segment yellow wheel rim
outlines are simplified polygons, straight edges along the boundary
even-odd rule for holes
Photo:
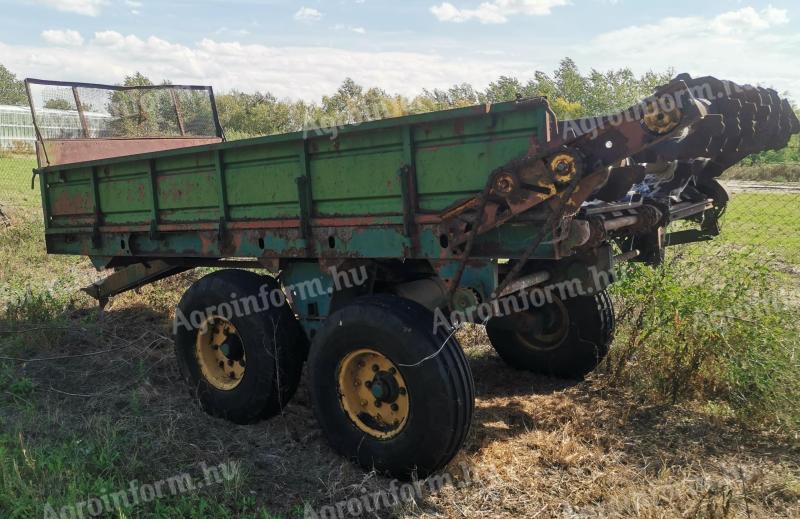
[[[245,373],[247,360],[242,339],[234,325],[228,320],[218,316],[214,316],[205,320],[197,334],[196,341],[196,356],[204,378],[215,388],[222,391],[230,391],[236,388],[241,382]]]
[[[406,425],[409,415],[409,396],[407,386],[403,377],[393,362],[384,355],[371,349],[362,349],[349,353],[338,365],[338,391],[342,407],[349,418],[360,430],[377,439],[389,439],[400,433]]]
[[[561,346],[569,331],[570,321],[569,312],[564,303],[559,298],[554,297],[552,306],[543,307],[539,309],[539,313],[545,313],[548,315],[540,315],[539,330],[531,333],[516,333],[517,338],[526,346],[533,350],[544,351],[548,351],[556,349]]]

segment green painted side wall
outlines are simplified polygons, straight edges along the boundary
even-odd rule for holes
[[[401,257],[409,246],[408,238],[377,224],[376,217],[401,218],[404,206],[401,167],[412,166],[415,175],[417,211],[438,212],[455,202],[480,192],[491,172],[497,167],[528,152],[534,142],[545,140],[548,114],[546,103],[540,102],[505,103],[381,121],[341,129],[337,137],[292,134],[42,169],[50,253],[74,253],[77,246],[86,254],[86,231],[97,224],[131,227],[131,232],[141,233],[140,226],[207,223],[266,222],[301,218],[299,176],[309,178],[311,201],[310,218],[346,217],[370,220],[337,235],[337,246],[326,249],[321,243],[307,243],[302,237],[282,236],[278,240],[264,233],[272,252],[279,256],[301,247],[320,255],[334,253],[339,246],[362,257]],[[143,237],[136,239],[137,251],[155,255],[161,247],[165,255],[200,253],[207,255],[209,243],[195,251],[197,236],[185,235],[178,235],[150,242]],[[89,247],[92,255],[112,255],[117,236],[103,236]],[[437,248],[423,240],[423,247]],[[427,253],[438,255],[438,248]]]

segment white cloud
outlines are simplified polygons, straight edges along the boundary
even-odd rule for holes
[[[364,27],[347,25],[343,24],[337,24],[333,26],[333,30],[340,31],[348,31],[363,35],[367,32]]]
[[[752,7],[746,7],[736,11],[724,13],[716,17],[711,23],[711,28],[715,31],[721,34],[732,34],[742,31],[746,32],[759,31],[776,26],[785,24],[789,22],[788,13],[786,10],[777,9],[771,6],[759,12]]]
[[[800,97],[800,59],[796,50],[800,47],[800,33],[780,29],[789,21],[788,12],[770,7],[758,11],[749,6],[712,17],[693,16],[665,18],[652,24],[631,26],[601,34],[586,44],[563,49],[563,53],[571,56],[578,62],[600,69],[630,66],[636,71],[659,70],[676,67],[678,72],[688,72],[696,76],[710,75],[743,83],[758,84],[788,91],[796,98]],[[659,41],[657,48],[641,43],[655,38]]]
[[[137,15],[141,14],[141,7],[143,7],[143,2],[136,0],[125,0],[124,2],[126,6],[130,7],[130,14]]]
[[[278,47],[205,39],[193,45],[176,44],[159,38],[125,35],[115,31],[103,31],[95,34],[79,51],[55,46],[33,47],[0,43],[0,55],[4,56],[4,64],[20,76],[106,83],[115,83],[138,70],[155,81],[168,79],[176,83],[210,84],[220,92],[234,88],[245,91],[269,91],[280,97],[315,100],[335,90],[347,76],[364,85],[377,86],[392,92],[414,95],[426,88],[446,88],[457,82],[470,82],[480,89],[501,75],[526,75],[532,70],[530,64],[493,57],[489,61],[479,57],[454,58],[433,53],[358,51],[327,47]]]
[[[233,29],[226,26],[223,26],[215,31],[215,34],[220,35],[225,34],[237,36],[247,36],[251,34],[249,30],[243,28],[237,29]]]
[[[0,53],[4,64],[20,76],[95,82],[116,83],[137,70],[157,81],[168,79],[176,83],[211,84],[220,92],[234,88],[244,91],[267,90],[280,97],[314,100],[335,90],[346,76],[352,77],[360,83],[407,95],[417,94],[424,88],[445,88],[465,81],[481,89],[501,75],[517,76],[524,81],[536,70],[552,70],[563,56],[571,56],[585,72],[592,68],[603,70],[630,66],[637,73],[674,67],[697,76],[710,75],[743,83],[760,84],[790,91],[794,98],[800,100],[800,34],[780,21],[789,16],[758,10],[759,16],[769,22],[768,28],[757,22],[752,30],[722,34],[711,22],[732,19],[729,13],[706,17],[696,16],[666,18],[650,24],[631,26],[572,43],[564,40],[540,42],[534,57],[526,49],[516,50],[500,46],[476,53],[436,51],[392,52],[371,49],[360,51],[329,47],[273,46],[236,42],[231,34],[223,34],[192,44],[179,44],[159,38],[102,31],[89,38],[78,48],[49,43],[38,45],[22,45],[3,42],[0,34]],[[654,38],[658,34],[658,47],[641,44]],[[353,30],[352,26],[344,25],[342,30]]]
[[[472,10],[464,9],[459,9],[449,2],[445,2],[439,5],[432,6],[430,10],[440,21],[460,23],[475,19],[479,20],[482,23],[504,23],[508,20],[498,12],[493,4],[485,3],[476,9]]]
[[[39,4],[49,6],[63,12],[70,12],[88,16],[96,17],[100,14],[103,7],[109,4],[109,0],[33,0]]]
[[[775,9],[771,6],[759,12],[750,6],[739,10],[727,12],[710,19],[697,16],[691,17],[671,17],[665,18],[656,23],[630,27],[602,34],[596,38],[593,42],[614,47],[635,47],[641,50],[648,50],[637,38],[651,38],[657,34],[661,51],[673,54],[675,49],[681,49],[685,46],[694,46],[700,55],[706,52],[705,45],[721,41],[745,41],[747,37],[767,33],[767,30],[789,23],[788,11]],[[781,37],[777,33],[773,37]]]
[[[41,36],[44,41],[50,44],[60,46],[80,46],[83,44],[84,40],[81,34],[74,30],[56,30],[46,30],[41,33]]]
[[[311,22],[318,21],[323,17],[322,13],[316,9],[303,6],[297,11],[294,15],[295,20],[307,22]]]
[[[449,2],[444,2],[429,9],[439,21],[460,23],[472,20],[476,20],[485,24],[499,24],[508,22],[510,17],[515,15],[530,16],[543,16],[551,14],[553,8],[570,4],[568,0],[491,0],[480,4],[477,8],[471,9],[465,8],[461,9]]]
[[[95,33],[92,43],[99,46],[108,47],[116,47],[120,48],[128,44],[133,48],[142,43],[142,40],[134,35],[125,36],[118,32],[114,31],[103,31]]]

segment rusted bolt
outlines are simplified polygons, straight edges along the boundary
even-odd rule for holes
[[[371,369],[372,369],[373,372],[375,372],[379,371],[379,366],[377,364],[373,364]]]
[[[549,168],[556,177],[556,181],[564,182],[565,181],[576,172],[577,165],[576,164],[576,159],[571,154],[564,152],[566,153],[560,153],[552,157],[549,161]]]
[[[510,193],[514,190],[515,186],[515,182],[513,176],[506,174],[502,174],[495,179],[494,189],[498,192],[504,194]]]
[[[382,405],[381,401],[377,400],[374,402],[374,406],[378,408],[380,408]]]
[[[392,404],[391,405],[391,410],[395,412],[399,410],[399,408],[398,404],[394,403]]]
[[[402,395],[406,395],[407,393],[407,392],[406,388],[402,387],[400,388],[399,389],[399,394]]]

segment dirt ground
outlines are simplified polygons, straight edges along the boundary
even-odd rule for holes
[[[745,431],[696,407],[645,407],[632,395],[608,388],[600,375],[580,383],[566,383],[511,370],[493,353],[482,330],[472,329],[460,333],[475,376],[478,397],[472,429],[463,451],[447,469],[457,483],[425,494],[420,499],[361,515],[365,517],[648,517],[800,517],[800,443],[797,438]],[[20,363],[19,370],[34,382],[35,419],[27,421],[21,413],[7,407],[0,416],[21,426],[26,443],[84,433],[87,437],[111,435],[125,443],[122,472],[127,464],[138,469],[132,476],[156,480],[186,471],[201,461],[209,465],[229,460],[240,462],[244,475],[234,488],[203,489],[209,499],[224,501],[236,518],[236,503],[245,498],[255,502],[263,517],[303,517],[307,511],[392,488],[390,480],[364,471],[333,453],[321,436],[310,407],[306,380],[282,416],[254,426],[238,426],[207,416],[200,410],[180,380],[173,356],[170,329],[171,308],[190,279],[185,275],[118,298],[106,314],[99,335],[80,325],[93,310],[77,310],[64,330],[46,330],[47,337],[58,334],[54,345],[47,339],[27,350],[27,358],[60,356],[71,357],[55,361]],[[18,333],[45,333],[32,325]]]
[[[173,312],[180,295],[199,274],[181,275],[115,298],[100,324],[88,296],[77,297],[74,309],[57,326],[48,321],[0,322],[1,355],[0,370],[7,369],[17,381],[29,381],[20,391],[0,390],[0,437],[6,440],[2,456],[18,455],[19,459],[2,466],[18,469],[25,488],[39,486],[30,493],[36,516],[51,495],[84,496],[93,479],[149,482],[196,470],[199,463],[239,462],[242,474],[233,484],[202,488],[197,499],[168,496],[152,507],[132,508],[124,517],[152,517],[160,505],[164,511],[159,517],[313,517],[327,506],[396,488],[390,480],[365,471],[333,453],[322,436],[311,411],[306,379],[283,415],[255,426],[238,426],[204,415],[180,380],[172,349],[171,328]],[[800,431],[749,431],[699,404],[660,407],[646,404],[638,396],[613,387],[600,374],[580,383],[566,383],[513,370],[496,357],[481,329],[470,329],[458,335],[472,364],[477,390],[476,411],[467,443],[447,471],[457,481],[408,502],[364,514],[360,517],[548,518],[553,517],[723,518],[800,517]],[[8,242],[5,271],[22,285],[41,287],[59,283],[58,292],[71,294],[98,276],[85,259],[43,258],[42,230],[19,231],[19,241]],[[14,504],[19,488],[7,484],[15,474],[1,472],[0,483]],[[797,274],[796,265],[786,262],[787,274]],[[27,461],[28,473],[16,465]]]

